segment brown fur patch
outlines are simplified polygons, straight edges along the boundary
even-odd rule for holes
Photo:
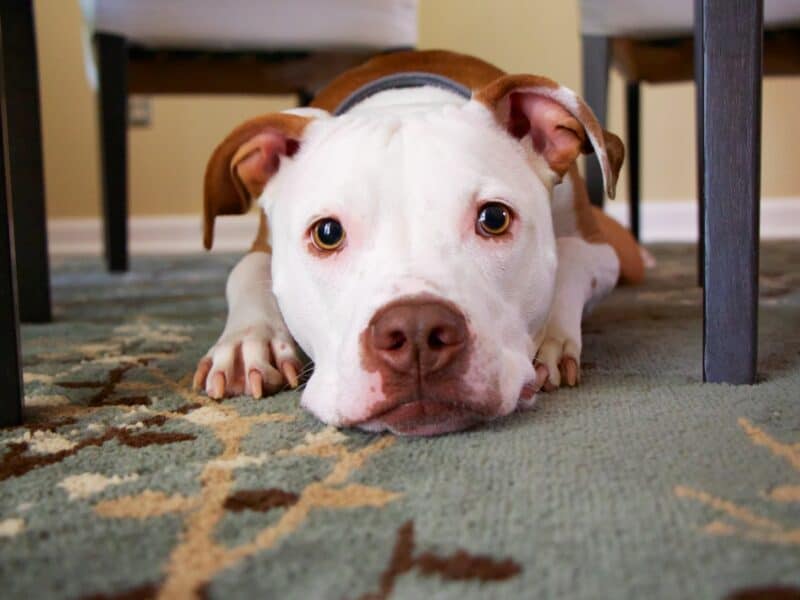
[[[363,595],[359,600],[383,600],[391,595],[398,577],[415,569],[423,575],[428,576],[436,574],[449,581],[464,580],[474,580],[485,582],[501,581],[517,576],[522,570],[521,566],[513,560],[507,558],[499,561],[484,555],[472,555],[462,549],[449,556],[439,556],[431,552],[427,552],[414,557],[414,521],[407,521],[397,531],[395,544],[389,563],[381,576],[378,590]]]
[[[575,214],[577,226],[583,239],[589,243],[608,244],[612,247],[620,262],[620,282],[633,284],[643,282],[645,268],[639,244],[628,230],[601,210],[591,204],[586,188],[585,182],[578,171],[577,166],[573,166],[567,176],[572,179],[573,199],[573,209]]]
[[[410,71],[432,73],[446,77],[473,89],[478,89],[504,75],[503,71],[488,63],[474,57],[449,51],[435,50],[426,51],[410,51],[390,53],[378,56],[355,68],[349,70],[335,79],[315,97],[311,106],[331,112],[337,108],[350,94],[365,84],[378,78],[398,73]]]
[[[204,247],[209,250],[213,244],[213,230],[215,218],[220,215],[244,214],[249,210],[252,199],[248,191],[232,170],[234,157],[242,146],[261,133],[271,130],[278,131],[291,139],[298,140],[311,118],[291,114],[279,113],[271,113],[248,120],[233,130],[216,148],[207,164],[204,183]]]
[[[228,496],[224,504],[225,509],[235,512],[241,512],[245,510],[250,510],[260,512],[266,512],[274,508],[284,508],[292,505],[296,503],[298,499],[298,495],[294,493],[285,491],[277,488],[271,488],[259,490],[240,490]]]
[[[612,172],[615,186],[624,161],[625,155],[625,146],[621,139],[616,135],[606,130],[603,130],[603,136],[610,167]]]
[[[545,88],[554,90],[560,87],[558,83],[548,78],[536,75],[516,74],[514,75],[505,75],[494,80],[474,94],[474,98],[484,104],[488,107],[493,108],[502,100],[515,90],[522,88]]]
[[[259,210],[259,226],[256,237],[250,249],[251,252],[262,252],[271,253],[271,248],[268,242],[268,224],[266,216],[263,210]]]

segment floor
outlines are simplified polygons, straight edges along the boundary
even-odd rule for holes
[[[586,322],[582,386],[542,396],[537,408],[469,432],[432,439],[402,439],[327,428],[299,408],[294,391],[261,402],[241,397],[217,403],[189,391],[192,366],[221,330],[224,317],[224,279],[236,256],[153,257],[134,259],[131,273],[112,277],[88,259],[59,259],[53,264],[55,323],[23,328],[27,426],[0,430],[0,581],[6,598],[290,597],[295,598],[678,598],[773,597],[778,589],[800,584],[800,242],[769,242],[762,249],[759,385],[742,387],[701,384],[701,293],[695,286],[693,248],[684,245],[652,247],[659,263],[641,287],[618,289]]]

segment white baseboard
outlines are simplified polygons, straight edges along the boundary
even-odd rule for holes
[[[641,204],[641,237],[643,242],[696,242],[698,238],[698,210],[696,201],[649,201]],[[760,207],[760,231],[761,239],[800,239],[800,197],[773,197],[762,199]],[[625,225],[628,226],[629,208],[625,201],[607,201],[605,207],[606,212]]]
[[[130,217],[128,228],[130,253],[135,254],[187,254],[204,252],[202,241],[202,217],[197,215]],[[102,251],[102,221],[98,218],[48,219],[48,244],[52,255],[99,255]],[[221,217],[216,220],[213,253],[246,251],[251,245],[257,233],[258,215],[254,213],[248,215]]]
[[[129,222],[130,250],[132,254],[185,254],[202,252],[202,220],[200,216],[166,216],[132,217]],[[642,236],[643,242],[691,242],[697,240],[697,207],[695,201],[644,202],[641,207]],[[85,254],[99,255],[102,250],[102,223],[97,217],[76,219],[54,219],[48,221],[49,250],[53,255]],[[761,204],[761,239],[800,239],[800,197],[765,198]],[[258,220],[256,213],[241,216],[221,217],[216,220],[214,252],[230,252],[247,251],[255,236]],[[606,204],[607,212],[622,223],[627,225],[628,207],[624,201],[611,201]]]

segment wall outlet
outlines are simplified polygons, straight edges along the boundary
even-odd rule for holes
[[[128,123],[130,127],[150,127],[152,119],[152,107],[151,98],[147,96],[131,95],[128,100]]]

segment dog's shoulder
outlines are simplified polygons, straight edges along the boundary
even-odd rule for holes
[[[375,57],[363,64],[347,71],[335,79],[317,94],[310,106],[331,112],[352,93],[361,87],[379,78],[403,72],[418,72],[429,73],[449,78],[471,89],[479,89],[505,74],[503,71],[487,62],[471,56],[443,50],[429,50],[425,51],[405,51],[383,54]]]

